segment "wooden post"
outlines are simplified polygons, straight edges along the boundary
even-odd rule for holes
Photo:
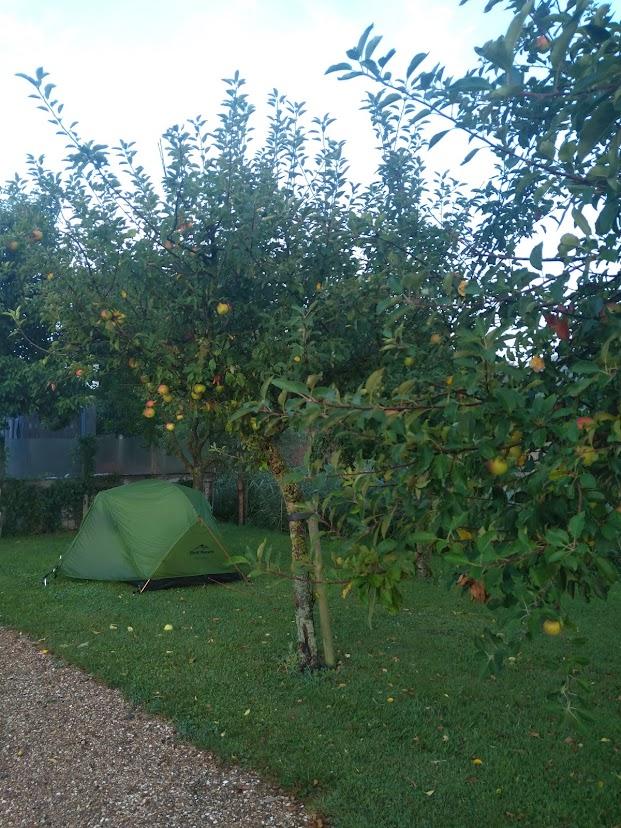
[[[237,492],[238,514],[238,525],[245,525],[245,503],[246,499],[245,494],[245,481],[243,475],[239,474],[237,478]]]

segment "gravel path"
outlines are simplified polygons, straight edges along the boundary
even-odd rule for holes
[[[98,825],[113,828],[194,828],[212,826],[247,828],[262,826],[293,828],[322,824],[307,815],[302,805],[251,773],[220,765],[213,756],[178,740],[172,725],[131,707],[116,690],[105,687],[76,668],[59,664],[23,635],[0,628],[0,825],[4,828],[91,828]]]

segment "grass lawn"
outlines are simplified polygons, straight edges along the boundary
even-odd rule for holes
[[[265,579],[250,585],[205,586],[135,595],[128,585],[57,580],[44,590],[39,580],[67,545],[70,535],[0,540],[0,624],[25,630],[45,648],[117,687],[132,701],[172,719],[185,737],[229,760],[258,769],[308,800],[311,807],[326,815],[335,828],[511,826],[621,826],[621,590],[616,590],[607,603],[575,607],[580,629],[590,638],[595,688],[595,723],[588,733],[571,732],[547,708],[546,694],[559,685],[553,664],[568,646],[564,636],[537,641],[496,681],[478,678],[471,636],[485,624],[485,610],[433,583],[415,582],[408,586],[405,610],[396,618],[377,611],[372,630],[367,627],[365,610],[353,600],[331,596],[340,668],[309,678],[292,670],[294,631],[289,582]],[[268,535],[273,546],[285,548],[287,538],[260,530],[223,527],[230,548],[242,549]]]

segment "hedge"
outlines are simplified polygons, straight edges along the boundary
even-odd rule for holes
[[[36,484],[28,481],[14,480],[4,480],[1,485],[0,494],[0,511],[2,515],[2,535],[19,535],[38,534],[57,531],[62,528],[63,515],[79,522],[82,514],[82,505],[85,488],[82,480],[60,480],[45,484]]]
[[[61,530],[63,523],[63,516],[75,520],[77,526],[81,522],[83,497],[120,484],[120,478],[111,476],[102,479],[86,480],[78,479],[37,482],[6,479],[0,483],[0,510],[3,520],[2,535],[18,535],[39,534]],[[288,525],[284,503],[278,486],[272,475],[267,472],[258,472],[247,477],[247,523],[262,528],[287,531]],[[212,506],[214,515],[219,521],[236,523],[238,519],[237,478],[235,474],[223,473],[216,478],[213,485]],[[182,480],[183,485],[191,485],[190,481]]]

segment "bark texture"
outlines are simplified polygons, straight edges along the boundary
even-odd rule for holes
[[[417,578],[426,579],[431,577],[432,573],[429,560],[429,551],[419,545],[415,554],[415,565]]]
[[[335,657],[331,621],[326,586],[323,575],[323,563],[318,519],[316,514],[309,518],[308,523],[309,536],[314,562],[315,589],[317,600],[324,657],[325,666],[331,668],[335,666],[336,661]]]
[[[204,492],[205,479],[204,470],[202,466],[194,466],[191,468],[192,484],[193,488],[198,490]]]
[[[319,668],[319,661],[313,614],[313,593],[310,572],[310,562],[307,548],[304,518],[293,518],[302,508],[303,499],[298,484],[286,482],[287,467],[278,449],[272,442],[267,445],[267,459],[270,470],[276,479],[282,493],[289,519],[288,525],[291,544],[293,583],[299,666],[301,670],[315,670]]]

